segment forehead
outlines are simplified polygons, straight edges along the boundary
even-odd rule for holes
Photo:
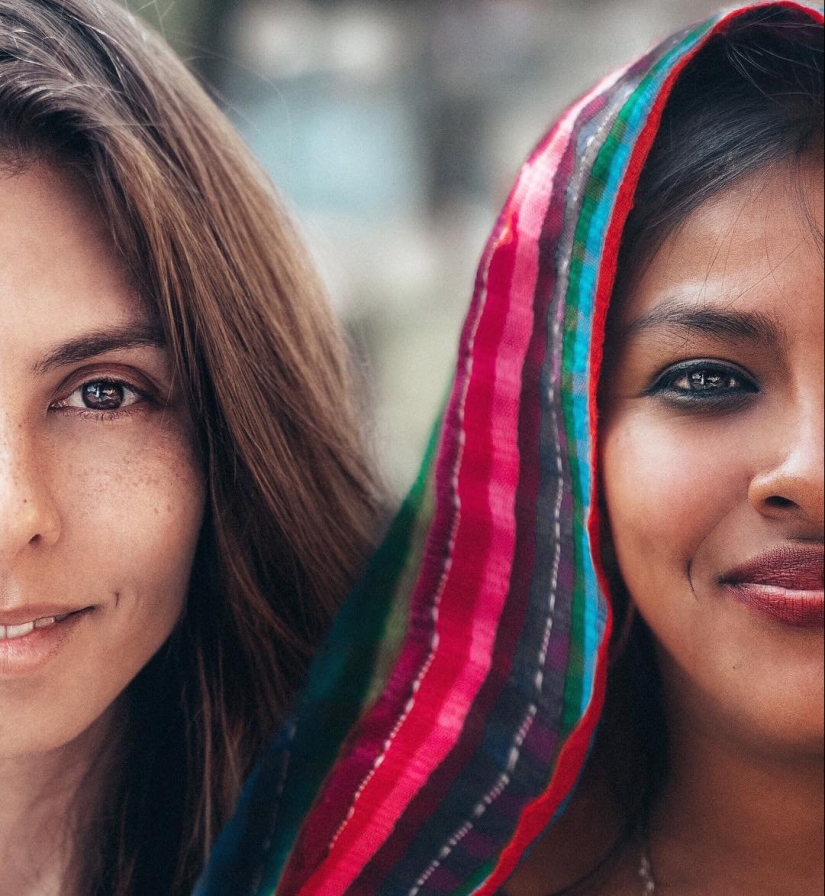
[[[0,338],[5,352],[50,339],[66,339],[100,324],[124,325],[146,316],[114,247],[108,231],[87,188],[76,175],[48,166],[35,165],[3,179],[1,185],[3,201],[0,205],[0,317],[3,321]]]
[[[789,314],[802,302],[822,304],[823,282],[822,254],[823,206],[823,175],[821,167],[805,163],[799,167],[789,165],[751,175],[698,208],[666,240],[628,292],[619,314],[624,324],[667,303],[722,307],[728,310],[760,310],[768,313]]]
[[[24,246],[33,226],[40,227],[54,235],[59,228],[54,226],[71,221],[75,226],[71,229],[62,228],[58,246],[63,249],[80,243],[100,252],[107,252],[110,248],[106,230],[89,188],[78,172],[73,169],[33,160],[32,164],[22,164],[0,171],[3,193],[3,202],[0,206],[0,225],[7,228],[16,222],[22,226],[19,233],[20,246]],[[11,234],[7,231],[3,232],[7,239]]]

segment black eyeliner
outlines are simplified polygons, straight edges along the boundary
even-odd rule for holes
[[[652,385],[645,391],[644,395],[663,397],[682,406],[688,405],[695,406],[724,405],[728,407],[740,405],[761,391],[753,376],[736,365],[709,359],[699,359],[672,365],[657,375]],[[741,385],[737,387],[729,387],[709,388],[705,390],[675,388],[675,383],[680,379],[695,373],[711,373],[739,381]]]

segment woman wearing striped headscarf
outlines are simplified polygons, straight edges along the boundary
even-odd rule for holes
[[[741,8],[675,35],[638,62],[604,80],[563,115],[525,164],[484,253],[459,350],[455,381],[419,480],[367,574],[342,612],[294,716],[258,767],[234,822],[225,832],[197,892],[297,896],[390,896],[601,894],[813,894],[822,892],[823,744],[822,197],[822,12],[804,3],[776,2]]]

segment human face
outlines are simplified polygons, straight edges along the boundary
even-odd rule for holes
[[[610,529],[622,578],[656,641],[669,701],[691,723],[786,758],[790,749],[821,752],[823,733],[823,274],[821,249],[800,200],[800,171],[782,170],[753,176],[696,210],[665,244],[629,291],[618,314],[612,362],[606,367],[602,470]],[[823,186],[821,166],[804,166],[801,181],[811,209],[822,228]]]
[[[22,758],[60,749],[105,717],[109,708],[170,635],[183,609],[204,507],[204,483],[164,342],[129,282],[92,203],[79,181],[45,166],[35,166],[16,176],[0,176],[0,551],[0,649],[0,760]]]

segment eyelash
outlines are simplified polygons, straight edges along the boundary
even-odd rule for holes
[[[675,365],[666,369],[656,380],[648,391],[648,395],[659,395],[674,403],[706,408],[714,407],[727,408],[740,405],[752,395],[757,394],[760,390],[754,378],[736,366],[708,359],[700,359]],[[702,377],[703,388],[690,388],[691,376]],[[727,382],[719,385],[707,387],[707,377],[712,377]],[[676,385],[681,380],[685,380],[685,386]]]
[[[154,397],[147,391],[136,386],[131,382],[115,377],[104,377],[88,379],[80,383],[64,398],[52,404],[50,410],[74,414],[84,420],[90,420],[98,422],[113,421],[131,413],[143,406],[149,404],[156,404]],[[71,398],[90,386],[118,387],[125,393],[124,402],[129,401],[119,408],[108,410],[73,406],[68,404]],[[133,396],[132,400],[128,399]]]

